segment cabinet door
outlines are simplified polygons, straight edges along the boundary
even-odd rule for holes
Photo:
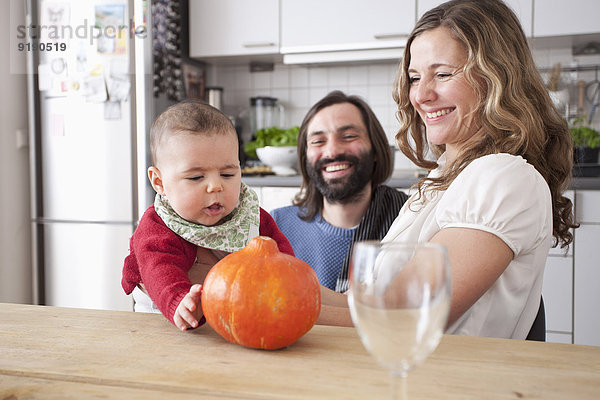
[[[323,51],[346,50],[378,49],[398,47],[402,47],[415,22],[415,1],[385,0],[373,0],[369,1],[359,0],[281,0],[281,53],[319,52]]]
[[[58,222],[44,224],[44,272],[45,304],[51,306],[85,308],[127,311],[133,311],[133,298],[125,294],[121,286],[123,260],[129,253],[128,248],[132,227],[127,225],[72,223],[63,223]]]
[[[506,0],[506,2],[515,12],[520,21],[526,36],[531,38],[532,34],[532,20],[533,0]],[[417,15],[419,19],[425,12],[438,5],[445,2],[447,0],[418,0],[417,5]]]
[[[600,223],[600,190],[578,190],[576,193],[575,220],[579,223]]]
[[[598,259],[598,249],[600,241],[600,224],[583,224],[575,230],[574,279],[574,344],[600,345],[600,291],[598,287],[600,283],[600,263]]]
[[[279,53],[279,0],[257,0],[247,1],[225,0],[195,0],[190,2],[189,20],[190,28],[190,57],[211,57]]]
[[[534,2],[534,18],[533,31],[534,37],[600,33],[600,2],[587,0],[545,0]]]
[[[600,241],[600,190],[583,190],[575,192],[575,211],[576,221],[581,224],[579,228],[575,229],[574,254],[574,344],[600,345],[600,313],[597,308],[600,303],[600,292],[598,288],[600,281],[600,263],[598,259],[598,245]]]
[[[542,293],[544,301],[546,318],[546,330],[555,333],[572,334],[573,280],[573,257],[549,256],[547,259],[543,282]]]

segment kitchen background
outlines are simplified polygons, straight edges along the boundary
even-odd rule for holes
[[[327,49],[317,52],[325,56],[320,61],[306,60],[296,64],[286,64],[278,46],[286,21],[280,10],[273,12],[283,2],[302,6],[309,16],[295,18],[301,26],[340,5],[339,1],[257,0],[250,5],[231,0],[217,2],[190,0],[189,42],[183,41],[183,52],[189,47],[192,59],[188,63],[205,87],[213,86],[223,87],[223,110],[243,122],[252,96],[274,96],[285,108],[286,126],[299,125],[308,108],[329,91],[336,89],[363,96],[375,110],[392,144],[396,126],[391,90],[398,62],[399,47],[374,59],[364,54],[341,61]],[[36,205],[31,202],[30,181],[31,171],[36,168],[29,155],[28,112],[31,102],[27,95],[27,65],[25,52],[16,52],[10,39],[16,32],[8,30],[18,21],[26,21],[23,0],[0,1],[0,25],[4,30],[4,40],[0,41],[0,87],[4,88],[0,101],[0,168],[4,173],[0,205],[0,302],[32,303],[39,300],[32,283],[36,278],[31,266],[40,246],[31,217]],[[547,80],[551,68],[559,62],[563,69],[562,78],[569,86],[571,111],[577,108],[578,96],[576,84],[580,80],[588,82],[598,77],[598,68],[576,68],[600,65],[600,4],[594,0],[574,0],[566,3],[560,0],[510,0],[511,5],[519,10],[527,35],[536,37],[532,41],[534,58]],[[567,255],[556,251],[549,257],[548,276],[553,277],[544,287],[560,294],[553,298],[545,293],[549,332],[552,340],[600,345],[600,321],[592,306],[598,303],[597,285],[600,281],[600,269],[593,254],[582,252],[575,256],[572,247]],[[595,209],[600,187],[589,187],[586,180],[583,186],[570,192],[580,206],[580,212],[592,210],[590,220],[582,217],[581,244],[577,249],[593,249],[600,238],[600,220]],[[229,54],[226,49],[235,39],[236,32],[244,33],[245,29],[263,30],[256,22],[268,15],[274,15],[277,23],[275,48],[266,52],[251,45],[237,54]],[[378,0],[393,18],[414,18],[435,4],[436,0],[397,1]],[[346,1],[347,9],[367,7],[346,24],[386,26],[372,15],[373,2]],[[165,91],[159,91],[158,97],[137,112],[146,123],[173,101]],[[582,325],[580,332],[595,330],[590,335],[577,337],[578,311],[580,316],[592,311],[596,317],[586,318],[592,325]],[[315,22],[303,27],[314,36],[324,24],[326,30],[335,31],[338,26]],[[396,160],[396,169],[409,170],[414,167],[398,153]],[[577,261],[586,259],[592,264],[586,273],[577,274]],[[201,43],[208,41],[224,52],[218,55],[212,49],[203,55]],[[265,193],[282,193],[270,183],[256,184]],[[127,252],[128,243],[123,241],[120,251],[112,260],[122,258]],[[139,0],[139,4],[165,4],[169,2]],[[152,81],[152,67],[148,68],[143,80]],[[585,290],[575,290],[578,282],[588,283]],[[182,11],[187,15],[187,2],[182,0]],[[153,66],[147,53],[143,64]],[[106,265],[113,270],[120,271],[121,265]],[[220,13],[228,14],[227,21],[216,17]],[[184,15],[183,31],[187,38],[188,33]],[[88,281],[81,284],[92,286],[98,282]],[[403,39],[391,37],[392,44]],[[139,185],[145,185],[143,172]],[[92,4],[110,2],[88,1]],[[90,254],[90,258],[103,256]]]

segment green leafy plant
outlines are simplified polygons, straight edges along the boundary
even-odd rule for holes
[[[600,147],[600,132],[590,127],[585,125],[585,122],[583,118],[577,118],[571,122],[570,126],[570,130],[573,138],[573,142],[575,147],[581,147],[596,148]]]
[[[288,129],[284,129],[277,127],[271,127],[257,130],[254,135],[254,140],[247,142],[244,146],[244,150],[247,155],[254,158],[257,158],[256,149],[261,147],[270,146],[296,146],[298,137],[299,129],[298,125]]]

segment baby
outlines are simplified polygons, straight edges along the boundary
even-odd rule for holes
[[[226,255],[242,248],[253,238],[259,235],[268,236],[276,240],[280,251],[293,255],[292,247],[268,213],[259,206],[257,194],[241,181],[241,171],[238,155],[238,140],[236,132],[228,117],[214,107],[194,101],[184,101],[169,108],[158,116],[151,128],[150,137],[151,153],[153,165],[148,169],[148,177],[156,193],[154,204],[147,209],[130,240],[130,253],[124,261],[122,286],[127,294],[133,293],[135,312],[160,312],[181,330],[195,328],[204,322],[200,305],[201,284],[212,266]]]

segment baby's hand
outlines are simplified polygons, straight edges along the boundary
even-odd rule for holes
[[[174,317],[174,321],[176,326],[183,331],[198,327],[199,321],[202,315],[202,310],[199,306],[202,287],[200,284],[195,284],[190,289],[189,293],[182,299],[175,312]]]

